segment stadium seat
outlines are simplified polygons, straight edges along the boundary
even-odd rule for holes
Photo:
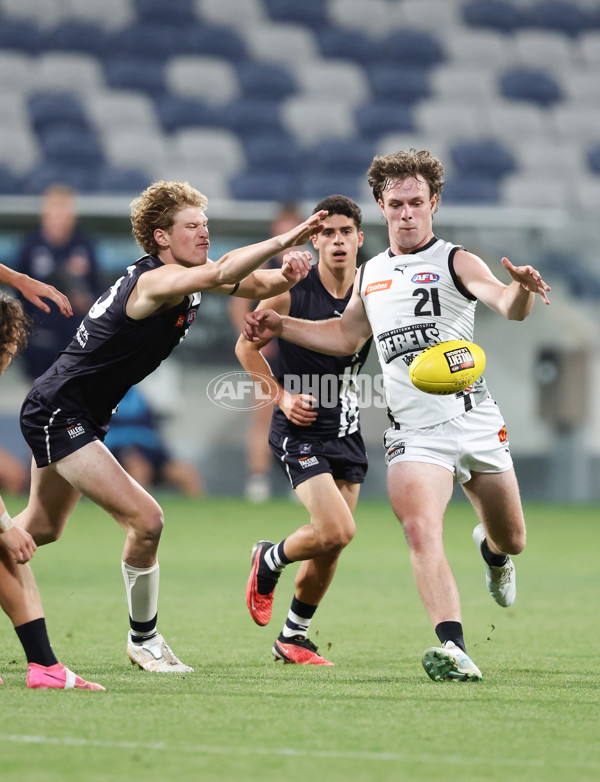
[[[245,167],[246,161],[243,147],[236,134],[224,129],[215,129],[200,128],[180,130],[171,137],[169,145],[169,156],[177,159],[183,163],[187,162],[197,167],[204,167],[206,171],[217,170],[223,174],[231,176]]]
[[[186,98],[201,99],[211,105],[222,106],[240,97],[240,88],[237,70],[234,64],[222,58],[211,55],[188,54],[171,58],[165,65],[165,81],[170,93]]]
[[[11,195],[19,193],[21,185],[20,180],[10,167],[6,164],[0,163],[0,195]]]
[[[560,32],[531,29],[526,29],[515,33],[513,38],[514,44],[515,59],[514,64],[522,67],[545,68],[550,69],[555,76],[568,72],[568,76],[579,67],[577,47],[570,38]]]
[[[71,21],[65,22],[53,30],[52,34],[47,36],[46,46],[47,50],[81,51],[101,58],[105,56],[109,40],[109,35],[105,28],[97,24],[83,22]]]
[[[165,92],[164,71],[162,63],[150,57],[144,59],[130,56],[122,56],[117,58],[107,59],[104,64],[106,83],[116,89],[139,90],[155,97]]]
[[[142,23],[136,22],[125,28],[117,31],[112,35],[107,43],[107,66],[113,57],[122,58],[140,58],[145,61],[160,60],[164,61],[173,55],[179,54],[182,50],[181,42],[182,36],[187,28],[181,28],[171,24],[145,21]]]
[[[298,0],[263,0],[264,5],[270,18],[275,21],[286,22],[298,22],[306,25],[312,29],[323,25],[326,21],[326,4],[321,0],[303,0],[299,3]]]
[[[500,184],[501,203],[508,207],[530,209],[549,209],[564,210],[569,202],[573,203],[575,193],[571,193],[567,183],[559,180],[549,172],[543,172],[534,177],[530,174],[515,173],[505,178]]]
[[[179,53],[210,55],[223,58],[235,63],[248,57],[245,37],[231,27],[204,26],[196,24],[180,28],[177,49]]]
[[[438,137],[451,141],[463,139],[487,138],[490,134],[491,130],[487,116],[478,105],[470,104],[461,105],[455,101],[428,100],[420,103],[414,107],[413,114],[416,128],[432,138]]]
[[[587,151],[586,159],[590,170],[596,174],[600,176],[600,139],[598,143],[590,147]],[[600,138],[600,130],[598,134]]]
[[[342,176],[349,175],[364,176],[374,156],[374,144],[370,141],[355,138],[351,139],[342,139],[331,141],[324,141],[314,146],[308,153],[311,160],[311,169],[317,173],[324,173],[334,175],[338,173]]]
[[[467,205],[496,204],[499,200],[498,179],[489,177],[473,175],[456,175],[449,178],[444,187],[442,197],[445,204]]]
[[[509,70],[500,75],[500,90],[502,95],[515,100],[530,101],[546,107],[561,100],[562,96],[560,87],[556,80],[547,71],[530,68],[521,68],[517,67]]]
[[[147,173],[154,179],[159,179],[163,177],[166,163],[169,154],[168,143],[162,135],[156,135],[149,133],[141,133],[136,129],[119,128],[113,134],[103,136],[103,145],[106,162],[111,166],[126,168],[131,167],[138,168]]]
[[[557,0],[541,0],[523,11],[525,23],[530,27],[555,31],[564,35],[576,36],[587,28],[587,18],[585,12],[573,2],[561,2]]]
[[[378,65],[367,66],[366,70],[373,96],[378,101],[387,101],[395,104],[408,105],[428,97],[431,93],[430,72],[428,68],[417,66],[409,66],[403,67],[400,75],[397,65]]]
[[[334,60],[328,61],[298,63],[296,67],[296,77],[300,94],[314,98],[326,98],[334,92],[336,100],[343,100],[352,106],[357,106],[369,99],[371,95],[369,82],[361,65],[353,63]]]
[[[473,28],[465,26],[453,30],[451,35],[446,36],[444,40],[444,47],[448,57],[447,63],[440,65],[440,71],[446,67],[471,67],[474,73],[480,69],[497,71],[506,67],[507,63],[512,63],[514,58],[513,35],[503,34],[490,29],[480,28]]]
[[[339,58],[349,61],[354,61],[364,66],[372,61],[372,52],[373,44],[371,38],[357,30],[347,30],[334,27],[325,27],[315,30],[315,40],[321,55],[326,58]]]
[[[63,164],[51,163],[46,162],[36,167],[27,175],[22,185],[22,192],[26,194],[40,195],[50,186],[56,184],[64,184],[81,193],[94,192],[97,178],[97,170],[91,169],[86,166],[67,166]]]
[[[195,7],[196,14],[200,21],[210,25],[228,25],[237,29],[244,30],[250,26],[263,24],[269,20],[262,0],[246,0],[242,3],[237,0],[197,0]]]
[[[14,21],[3,19],[0,25],[0,50],[14,50],[26,52],[35,55],[44,50],[45,37],[44,32],[33,23],[24,21]]]
[[[36,0],[1,0],[1,6],[2,14],[5,18],[16,21],[31,22],[44,29],[49,29],[54,27],[61,22],[64,11],[64,3],[60,0],[46,0],[42,4]]]
[[[297,90],[296,79],[288,68],[277,64],[258,62],[251,60],[237,62],[237,74],[240,89],[245,99],[271,100],[276,101],[294,94]]]
[[[490,29],[500,33],[510,33],[524,26],[525,22],[522,11],[514,4],[505,0],[471,0],[462,6],[462,15],[465,23],[473,27]]]
[[[16,116],[9,119],[5,117],[0,125],[0,162],[8,164],[19,175],[27,173],[40,159],[40,152],[39,145],[29,123]]]
[[[518,170],[521,174],[535,176],[542,172],[547,174],[551,173],[558,178],[562,178],[566,181],[583,173],[587,167],[586,157],[583,145],[576,139],[557,140],[532,136],[525,136],[518,139],[514,139],[512,143],[512,150],[518,165]]]
[[[56,126],[41,132],[39,136],[39,143],[45,158],[48,162],[73,166],[99,167],[103,161],[102,151],[95,136],[88,131],[66,123],[61,126]]]
[[[32,125],[38,133],[50,130],[52,126],[69,124],[75,129],[85,129],[89,126],[84,108],[78,96],[72,93],[54,92],[48,92],[44,91],[31,94],[28,100],[28,110]]]
[[[600,65],[600,30],[594,30],[580,35],[579,46],[580,53],[584,63],[587,65],[588,70],[592,70],[597,69]]]
[[[331,25],[343,29],[357,30],[372,36],[382,36],[389,32],[391,23],[391,16],[394,6],[389,4],[386,0],[369,0],[368,12],[366,12],[364,0],[329,0],[327,7],[327,13]]]
[[[144,93],[133,90],[106,90],[82,95],[81,99],[91,123],[102,138],[123,130],[155,135],[159,131],[154,101]]]
[[[99,170],[95,185],[95,191],[99,193],[118,194],[131,194],[132,196],[139,193],[151,184],[152,179],[147,173],[139,169],[135,168],[103,167]]]
[[[133,21],[135,17],[135,11],[132,0],[102,0],[102,2],[90,2],[90,0],[70,0],[67,7],[70,20],[98,24],[108,30],[121,29]]]
[[[392,132],[401,132],[415,130],[411,107],[407,105],[402,105],[381,101],[364,104],[355,110],[356,123],[361,136],[365,139],[372,141]]]
[[[301,24],[273,22],[256,26],[250,26],[245,31],[245,39],[250,57],[260,62],[268,62],[275,63],[288,67],[295,67],[297,63],[315,61],[318,56],[316,41],[311,31]]]
[[[420,0],[403,0],[399,9],[399,14],[404,26],[417,28],[440,29],[444,31],[445,38],[449,37],[461,26],[460,3],[452,2],[445,0],[428,0],[424,2]]]
[[[306,166],[306,154],[296,141],[284,134],[265,133],[251,136],[244,140],[244,147],[249,171],[275,172],[280,171],[291,174],[296,174]]]
[[[223,124],[236,133],[242,138],[260,133],[270,132],[277,133],[282,132],[282,124],[280,112],[280,105],[278,101],[243,99],[228,104],[222,111]]]
[[[37,59],[34,76],[36,90],[40,91],[47,90],[58,91],[62,90],[85,94],[103,89],[105,85],[103,70],[99,60],[92,55],[80,52],[44,52]]]
[[[339,193],[355,200],[359,200],[361,192],[360,184],[364,176],[352,175],[344,174],[339,172],[331,173],[318,173],[307,171],[300,177],[299,184],[299,195],[301,199],[316,202],[331,194]]]
[[[443,46],[439,38],[428,31],[417,29],[402,29],[390,33],[375,43],[373,49],[373,61],[386,65],[413,67],[417,63],[422,69],[441,64],[446,58]],[[404,79],[404,71],[399,76],[398,80],[401,84]]]
[[[164,0],[133,0],[133,5],[137,16],[140,21],[168,25],[172,24],[179,25],[184,25],[193,24],[197,21],[194,11],[193,4],[193,0],[169,0],[165,4]]]
[[[596,105],[592,104],[583,105],[564,102],[554,107],[549,117],[550,123],[560,138],[568,142],[575,138],[581,143],[592,143],[598,139],[600,135],[598,124],[598,110]]]
[[[272,201],[280,203],[292,202],[298,200],[299,196],[298,180],[294,175],[283,172],[267,172],[261,170],[257,171],[246,171],[232,176],[229,183],[232,197],[239,200],[249,200]]]
[[[574,106],[579,105],[579,107],[600,105],[600,80],[596,71],[592,69],[580,70],[571,72],[568,77],[563,80],[563,89],[568,102]]]
[[[26,95],[35,84],[34,79],[34,73],[35,67],[33,57],[26,53],[8,50],[6,51],[0,51],[0,91],[4,97],[8,93]]]
[[[515,143],[524,138],[537,138],[552,135],[553,130],[543,107],[533,104],[499,98],[495,101],[488,101],[482,109],[488,120],[491,130],[495,135],[504,137]]]
[[[211,106],[204,101],[167,94],[158,98],[156,102],[156,113],[161,126],[168,134],[184,128],[203,127],[217,127],[223,124],[222,113],[219,107]]]
[[[494,105],[495,99],[499,99],[496,72],[494,68],[486,67],[482,64],[479,68],[474,68],[472,63],[449,63],[433,70],[430,77],[430,82],[433,95],[444,101],[456,100],[462,103],[476,103],[488,105]]]
[[[486,139],[461,141],[453,144],[450,149],[450,153],[457,178],[470,177],[496,181],[515,170],[516,166],[514,158],[505,146],[494,140]]]
[[[322,139],[343,138],[351,138],[356,135],[357,126],[352,109],[346,101],[337,101],[333,99],[314,98],[298,95],[283,101],[280,108],[281,122],[284,129],[297,139],[299,143],[308,146]]]

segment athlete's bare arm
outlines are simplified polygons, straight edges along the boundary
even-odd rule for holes
[[[311,253],[307,251],[291,251],[283,256],[283,263],[280,269],[259,269],[251,273],[241,281],[236,290],[232,284],[211,289],[211,293],[229,294],[235,297],[256,300],[262,300],[276,296],[287,291],[298,282],[306,277],[311,267]]]
[[[359,293],[360,275],[357,274],[350,300],[341,318],[333,318],[321,321],[313,321],[281,316],[273,310],[257,310],[245,316],[246,328],[243,333],[246,339],[252,342],[276,336],[280,336],[291,342],[328,355],[350,355],[358,351],[372,334],[371,328]]]
[[[235,285],[268,260],[288,248],[306,243],[310,237],[322,230],[322,221],[327,212],[320,211],[289,231],[285,233],[255,244],[233,250],[214,263],[207,263],[194,267],[188,267],[175,263],[169,263],[141,275],[127,303],[127,314],[134,319],[144,319],[163,306],[175,306],[186,295],[201,291],[211,290],[224,285]]]
[[[25,298],[46,313],[50,313],[50,308],[43,299],[48,299],[54,302],[65,317],[69,317],[73,314],[70,302],[66,296],[59,291],[53,286],[35,279],[0,264],[0,284],[8,285],[20,291]]]
[[[528,265],[515,267],[507,258],[502,258],[502,264],[514,280],[507,286],[495,277],[487,265],[478,257],[465,251],[457,251],[454,260],[454,268],[461,282],[470,293],[493,310],[510,320],[522,320],[529,316],[537,293],[545,303],[549,304],[547,293],[550,289],[536,269]]]

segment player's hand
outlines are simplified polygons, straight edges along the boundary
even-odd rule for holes
[[[70,317],[74,314],[71,305],[67,297],[59,291],[53,286],[42,282],[32,278],[27,275],[23,275],[19,280],[18,288],[25,298],[44,312],[49,313],[50,309],[49,305],[44,302],[43,299],[49,299],[57,305],[61,313],[66,317]]]
[[[502,257],[502,263],[504,267],[515,281],[519,283],[522,287],[530,292],[539,294],[545,303],[549,306],[550,302],[547,296],[547,291],[551,290],[550,286],[545,283],[540,274],[536,269],[529,265],[515,267],[506,257]]]
[[[317,413],[314,407],[316,400],[311,394],[292,394],[284,391],[282,396],[276,403],[291,423],[301,426],[310,426],[317,417]]]
[[[270,340],[281,334],[282,328],[282,319],[280,315],[271,309],[251,311],[244,316],[245,323],[245,327],[242,333],[245,338],[251,342],[256,342],[262,339]]]
[[[323,221],[328,213],[325,209],[320,211],[312,215],[302,223],[279,237],[283,241],[282,249],[303,245],[313,236],[321,232],[324,228]]]
[[[12,554],[18,564],[23,564],[29,561],[33,556],[37,548],[36,544],[30,533],[16,525],[0,534],[0,544],[4,545]]]
[[[310,252],[306,251],[296,251],[295,250],[286,253],[283,257],[281,271],[286,280],[290,282],[296,283],[305,278],[310,270],[312,257]]]

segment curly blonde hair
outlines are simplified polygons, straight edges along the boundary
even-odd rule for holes
[[[428,185],[430,197],[437,196],[436,211],[441,199],[441,193],[445,182],[443,177],[444,171],[441,161],[433,156],[428,150],[418,151],[412,148],[408,151],[401,151],[384,156],[376,156],[371,163],[367,173],[368,181],[377,202],[382,198],[383,192],[395,182],[420,175]]]
[[[12,348],[14,345],[16,349],[15,353],[19,353],[26,347],[28,338],[31,331],[32,323],[30,319],[26,314],[21,303],[15,298],[5,293],[0,292],[0,355],[10,354],[12,358],[13,352]]]
[[[157,254],[159,250],[154,238],[154,231],[158,228],[168,230],[173,224],[175,214],[185,207],[194,206],[204,210],[208,202],[207,197],[191,186],[188,182],[168,181],[161,180],[154,183],[141,193],[131,204],[131,213],[132,235],[147,254]]]

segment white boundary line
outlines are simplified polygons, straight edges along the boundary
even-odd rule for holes
[[[369,760],[383,762],[415,762],[439,765],[439,755],[425,754],[324,750],[306,750],[291,748],[222,746],[210,745],[174,745],[163,742],[148,743],[125,741],[97,740],[73,737],[56,737],[7,734],[0,736],[0,742],[78,747],[92,747],[131,750],[147,750],[151,751],[214,755],[259,755],[316,758],[327,758],[345,760]],[[558,762],[554,758],[548,764],[545,759],[528,759],[504,757],[494,757],[494,766],[538,768],[542,769],[546,767],[572,769],[576,768],[593,770],[600,769],[600,762]],[[487,767],[490,757],[475,757],[471,755],[444,755],[444,762],[458,766],[478,766]]]

